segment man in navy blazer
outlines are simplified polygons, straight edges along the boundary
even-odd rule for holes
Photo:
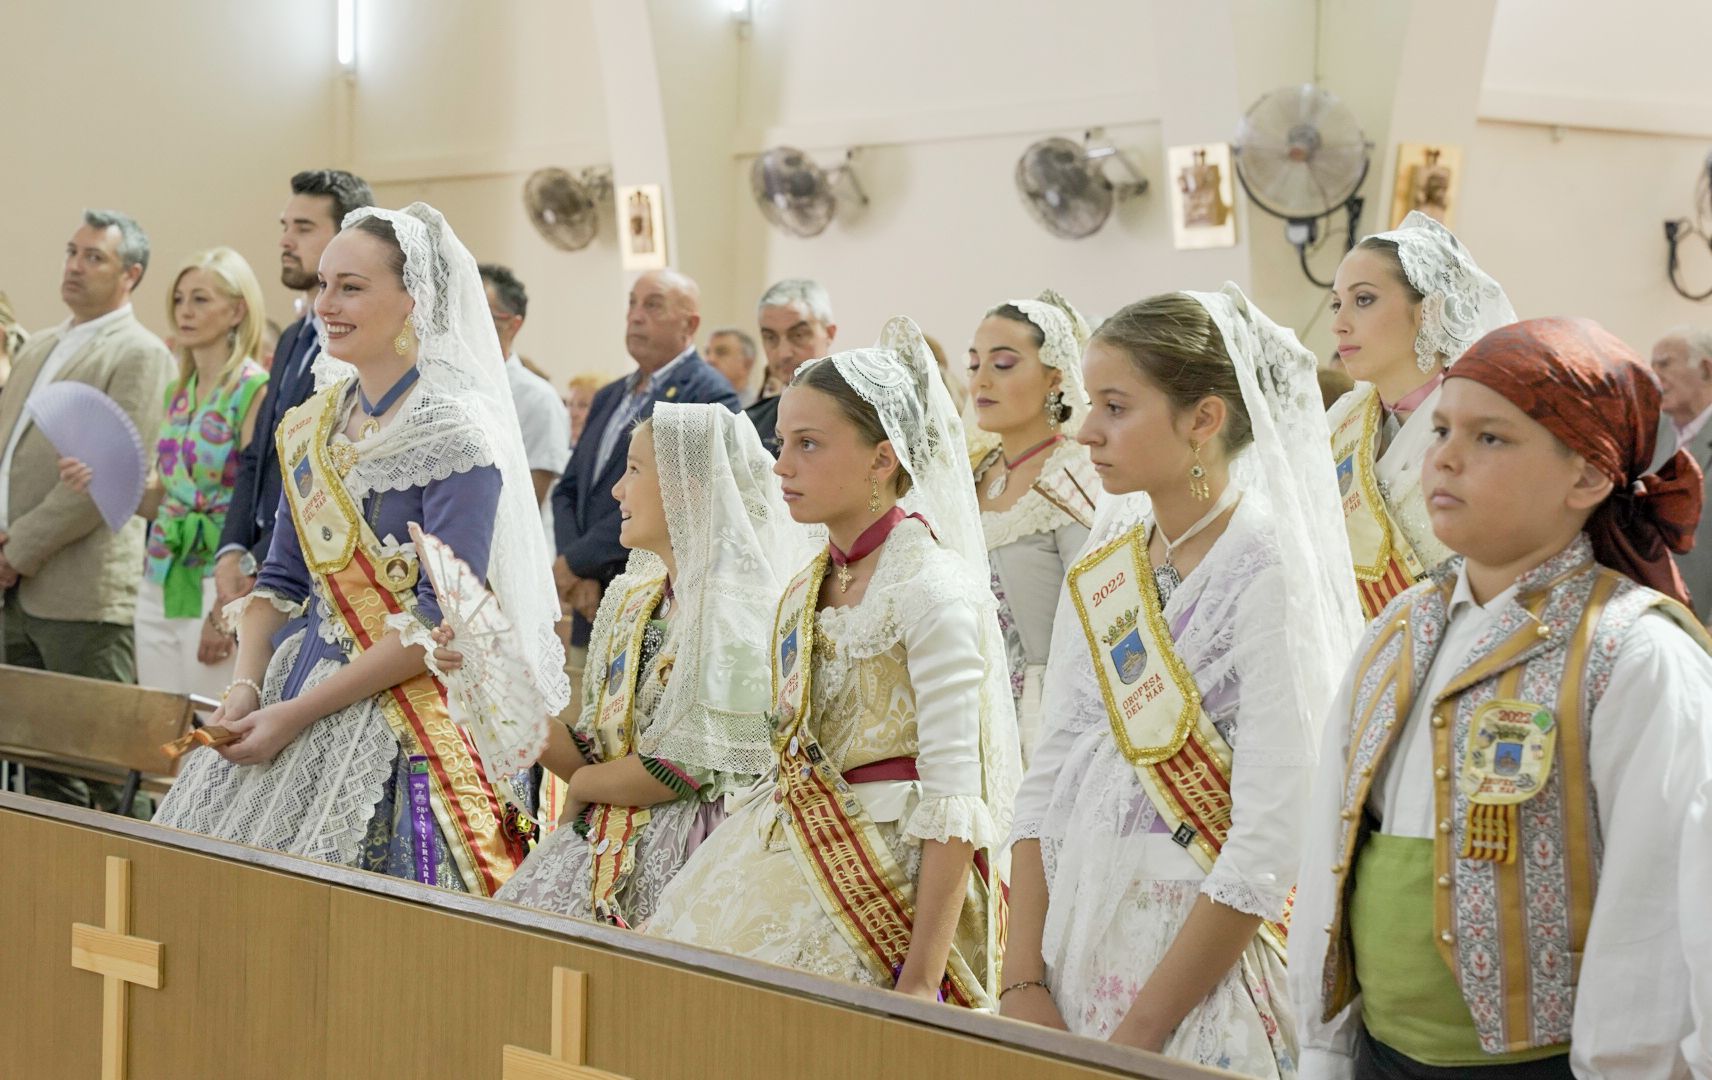
[[[310,313],[284,329],[276,346],[270,379],[251,442],[242,452],[216,561],[217,609],[248,592],[271,543],[282,484],[275,442],[276,427],[284,413],[313,394],[313,362],[318,350],[318,326],[313,316],[312,302],[321,254],[350,211],[373,204],[372,190],[361,178],[340,170],[306,170],[291,177],[291,195],[281,216],[281,281],[287,288],[311,293]]]
[[[630,289],[625,344],[637,370],[603,387],[595,396],[575,451],[552,496],[557,559],[553,570],[562,600],[574,614],[572,644],[585,645],[603,590],[624,568],[628,552],[619,542],[620,516],[612,488],[624,471],[631,432],[637,422],[650,416],[657,401],[720,404],[736,413],[740,399],[729,381],[705,362],[692,343],[700,321],[698,287],[694,281],[673,269],[643,273]],[[574,679],[582,673],[574,658],[569,666]]]

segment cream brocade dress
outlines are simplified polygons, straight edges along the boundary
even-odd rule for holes
[[[1002,511],[982,510],[981,520],[992,571],[992,588],[999,607],[999,621],[1005,644],[1021,748],[1026,767],[1040,734],[1042,712],[1041,687],[1048,660],[1054,615],[1067,573],[1083,550],[1102,485],[1085,448],[1068,438],[1049,457],[1038,480],[1010,507]],[[986,474],[1002,456],[995,448],[977,463],[974,476],[977,486],[988,483]]]
[[[911,902],[924,840],[965,839],[982,849],[995,843],[995,827],[982,798],[978,715],[981,668],[975,607],[953,597],[951,559],[917,522],[900,523],[879,553],[874,577],[861,605],[818,612],[812,665],[810,726],[821,747],[841,772],[889,758],[916,757],[921,780],[855,784],[854,790],[907,878],[904,894]],[[777,820],[772,784],[763,782],[699,848],[661,896],[645,932],[846,981],[884,986],[819,903]],[[954,945],[979,977],[988,972],[985,934],[969,932],[986,924],[986,886],[972,872]],[[970,918],[969,905],[977,905],[982,918]]]

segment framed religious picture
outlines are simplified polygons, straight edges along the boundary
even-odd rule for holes
[[[1167,148],[1167,169],[1169,177],[1174,245],[1177,249],[1194,249],[1235,246],[1236,240],[1233,175],[1229,144],[1214,143]]]
[[[642,270],[663,268],[668,264],[662,188],[657,184],[617,187],[617,205],[623,269]]]
[[[1410,211],[1418,210],[1448,226],[1452,226],[1461,180],[1461,148],[1445,144],[1403,143],[1398,146],[1397,166],[1390,217],[1390,228],[1396,228]]]

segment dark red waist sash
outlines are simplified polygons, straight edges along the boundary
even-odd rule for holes
[[[915,757],[894,757],[859,766],[843,773],[844,781],[853,785],[868,783],[896,781],[920,781]],[[974,854],[975,868],[984,881],[990,881],[987,858],[985,850],[976,850]]]
[[[846,782],[853,785],[880,782],[907,781],[920,781],[915,758],[911,757],[894,757],[873,762],[851,769],[843,773],[843,777]]]

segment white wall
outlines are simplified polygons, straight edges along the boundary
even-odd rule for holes
[[[1158,122],[1161,106],[1151,60],[1156,44],[1148,5],[1109,0],[1086,4],[1076,20],[1049,15],[1028,0],[934,4],[881,0],[859,5],[761,0],[743,61],[739,147],[731,211],[738,224],[734,265],[736,300],[721,320],[753,325],[753,302],[770,281],[787,276],[815,276],[831,292],[844,344],[869,344],[888,315],[909,314],[955,354],[961,352],[987,307],[1054,286],[1080,306],[1102,313],[1190,274],[1183,257],[1171,252]],[[1036,139],[1056,134],[1078,139],[1086,125],[1105,125],[1109,138],[1131,156],[1155,184],[1153,192],[1120,206],[1100,234],[1078,242],[1058,239],[1033,222],[1012,181],[1018,156]],[[748,173],[755,151],[781,142],[809,151],[825,165],[837,164],[846,146],[862,146],[855,169],[872,202],[864,211],[849,203],[822,236],[803,240],[769,228],[751,200]]]
[[[443,208],[477,257],[510,263],[530,287],[533,308],[520,347],[555,373],[625,368],[620,329],[625,283],[610,218],[590,250],[564,254],[538,239],[523,214],[521,182],[534,167],[633,163],[625,182],[666,182],[673,197],[675,246],[706,288],[705,323],[753,324],[753,299],[778,276],[816,275],[831,288],[847,344],[869,341],[886,315],[906,311],[957,352],[988,305],[1050,284],[1096,314],[1153,291],[1239,280],[1272,313],[1324,352],[1323,294],[1300,278],[1280,223],[1240,205],[1238,250],[1182,253],[1171,249],[1162,156],[1166,143],[1228,137],[1241,110],[1269,88],[1314,77],[1350,100],[1378,145],[1366,226],[1381,225],[1396,140],[1462,138],[1466,155],[1458,231],[1526,313],[1589,313],[1643,348],[1666,326],[1712,315],[1673,293],[1664,279],[1663,218],[1691,215],[1694,184],[1712,137],[1712,91],[1677,43],[1712,39],[1712,7],[1690,0],[1641,0],[1620,9],[1590,0],[1495,0],[1483,64],[1478,42],[1441,41],[1417,57],[1425,0],[1229,0],[1228,6],[1083,0],[1072,19],[1027,0],[837,3],[826,0],[756,0],[753,30],[742,39],[715,0],[649,0],[646,34],[617,39],[599,0],[362,0],[358,75],[348,84],[333,70],[333,0],[178,0],[162,8],[72,0],[7,9],[8,62],[0,68],[9,164],[0,187],[0,283],[31,327],[58,321],[59,250],[85,204],[134,212],[155,239],[155,263],[138,299],[144,321],[164,331],[163,290],[175,264],[201,247],[229,242],[256,265],[276,317],[290,318],[277,278],[276,217],[293,170],[342,163],[370,179],[386,205],[421,197]],[[1058,241],[1026,215],[1011,181],[1017,155],[1036,137],[1078,134],[1100,124],[1155,183],[1088,241]],[[873,203],[809,241],[770,230],[748,197],[748,166],[758,150],[793,143],[831,164],[851,145]],[[640,61],[633,48],[648,47],[660,87],[652,110],[615,91]],[[1690,282],[1712,287],[1712,254],[1689,254]]]
[[[263,283],[270,314],[283,325],[293,317],[278,278],[278,220],[295,170],[332,164],[334,108],[329,75],[334,65],[332,4],[299,0],[178,0],[164,13],[160,5],[65,1],[9,4],[0,20],[7,55],[0,72],[6,166],[0,181],[0,289],[10,294],[21,320],[33,330],[60,322],[67,314],[57,296],[64,248],[85,207],[114,208],[136,216],[152,239],[151,265],[135,301],[138,316],[156,332],[168,332],[165,292],[177,265],[202,248],[225,243],[248,258]]]
[[[517,350],[560,378],[578,371],[620,372],[629,364],[623,349],[623,290],[619,275],[617,242],[609,208],[594,243],[577,253],[555,249],[534,232],[521,195],[526,176],[540,166],[560,166],[572,171],[609,162],[604,96],[589,0],[506,0],[474,5],[448,0],[363,0],[350,124],[352,168],[373,183],[379,203],[395,207],[420,199],[439,208],[479,261],[509,264],[529,290],[530,308]]]
[[[1649,0],[1613,7],[1586,0],[1499,0],[1492,36],[1458,229],[1479,261],[1500,280],[1523,317],[1559,314],[1592,316],[1645,354],[1661,332],[1686,321],[1712,325],[1712,307],[1680,298],[1667,283],[1664,219],[1693,216],[1695,186],[1712,143],[1712,88],[1697,70],[1685,43],[1712,40],[1712,8],[1704,4]],[[1683,248],[1684,275],[1691,290],[1712,289],[1712,260],[1703,241],[1698,249]]]

